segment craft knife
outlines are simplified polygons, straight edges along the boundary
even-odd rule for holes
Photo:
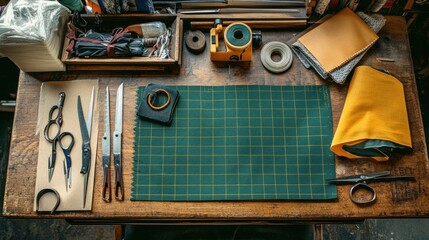
[[[123,107],[123,84],[122,82],[117,91],[116,99],[115,122],[115,127],[113,135],[113,153],[114,157],[115,177],[115,198],[118,200],[123,200],[124,198],[123,178],[122,175],[122,148],[121,150],[122,143],[122,139]]]

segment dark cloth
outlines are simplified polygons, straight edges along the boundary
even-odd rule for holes
[[[143,43],[143,39],[139,38],[133,38],[132,33],[125,33],[121,32],[116,34],[100,33],[90,30],[85,33],[80,35],[75,41],[74,50],[74,54],[78,57],[120,57],[139,56],[143,56],[147,55],[148,50],[144,48]]]
[[[123,239],[127,240],[138,239],[167,240],[222,240],[226,239],[243,240],[282,240],[286,239],[303,240],[307,240],[314,239],[314,230],[313,225],[287,225],[265,226],[249,225],[241,226],[237,225],[201,226],[177,226],[173,225],[169,226],[153,226],[125,225],[125,235]]]

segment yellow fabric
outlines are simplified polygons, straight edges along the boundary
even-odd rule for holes
[[[378,37],[374,31],[357,15],[347,7],[338,13],[305,34],[298,39],[298,40],[319,62],[326,72],[331,72],[349,61],[367,49],[374,44]]]
[[[402,83],[394,77],[367,66],[360,66],[356,68],[350,84],[342,114],[332,142],[331,149],[336,155],[352,158],[361,158],[342,149],[344,145],[353,145],[369,139],[373,139],[389,141],[408,147],[412,146],[404,92]],[[389,160],[387,156],[385,157],[372,157],[376,160],[381,161]]]

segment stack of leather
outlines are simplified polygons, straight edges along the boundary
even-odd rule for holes
[[[378,14],[368,15],[361,12],[355,13],[347,7],[331,17],[322,19],[322,23],[308,29],[299,36],[296,41],[292,43],[292,49],[306,68],[314,68],[319,75],[325,79],[331,78],[335,82],[342,84],[346,81],[347,77],[360,60],[369,49],[378,39],[377,32],[385,25],[385,20],[383,16]]]

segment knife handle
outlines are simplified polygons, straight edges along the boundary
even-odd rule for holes
[[[110,166],[104,165],[103,168],[104,176],[104,180],[102,193],[102,197],[105,202],[111,202],[111,194],[110,177]],[[109,158],[109,156],[103,156],[103,161],[104,163],[104,158]],[[107,196],[106,194],[107,192]]]
[[[120,201],[124,200],[124,192],[123,183],[121,158],[121,154],[114,154],[115,172],[115,198]]]
[[[83,174],[84,174],[88,173],[90,166],[91,154],[91,150],[89,142],[87,143],[83,143],[82,146],[82,165],[80,173]]]

